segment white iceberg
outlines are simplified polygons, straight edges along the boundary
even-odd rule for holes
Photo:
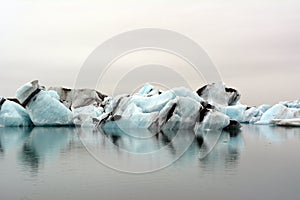
[[[197,94],[201,97],[206,100],[213,105],[218,104],[225,106],[230,105],[236,105],[239,99],[240,99],[240,95],[238,91],[236,89],[232,88],[226,87],[223,82],[217,82],[219,83],[214,83],[206,85],[197,90]]]

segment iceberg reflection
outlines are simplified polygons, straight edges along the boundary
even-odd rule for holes
[[[231,133],[223,131],[224,132],[215,132],[206,134],[203,140],[203,143],[200,149],[200,166],[203,170],[211,172],[224,170],[231,171],[235,171],[239,164],[239,160],[243,149],[245,145],[244,140],[242,134]]]
[[[68,147],[69,143],[71,139],[74,135],[74,129],[70,128],[59,127],[53,128],[37,127],[31,130],[30,135],[25,139],[21,145],[21,149],[18,152],[17,156],[21,166],[23,167],[25,171],[29,171],[34,174],[37,173],[40,168],[48,161],[55,160],[62,152],[62,150]]]
[[[33,128],[25,127],[9,127],[5,128],[0,128],[0,155],[4,156],[5,152],[11,149],[14,149],[20,147],[29,136],[32,129]]]
[[[300,128],[286,127],[277,126],[271,125],[265,125],[267,126],[261,125],[250,125],[243,127],[243,131],[244,131],[248,134],[259,137],[260,139],[265,140],[270,142],[279,143],[286,141],[291,138],[300,137]]]
[[[26,128],[0,128],[0,163],[7,156],[15,156],[23,171],[30,171],[32,174],[37,173],[46,165],[68,157],[71,151],[75,149],[85,153],[86,150],[101,161],[107,162],[114,166],[119,166],[128,170],[142,169],[149,170],[155,168],[165,167],[172,164],[176,161],[175,166],[185,166],[192,165],[199,166],[201,170],[212,172],[212,171],[235,170],[239,165],[239,161],[245,146],[244,137],[257,138],[261,141],[274,142],[283,142],[291,138],[300,138],[300,129],[290,129],[283,127],[244,125],[241,133],[227,132],[200,131],[184,130],[173,131],[167,130],[154,133],[144,129],[132,129],[128,130],[120,129],[106,129],[105,133],[102,129],[61,127],[51,128],[44,127]],[[142,138],[135,137],[140,134]]]

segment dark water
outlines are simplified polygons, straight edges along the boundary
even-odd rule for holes
[[[300,128],[291,128],[244,125],[241,134],[230,134],[226,132],[207,135],[194,140],[194,132],[166,133],[160,133],[153,136],[149,133],[138,130],[131,135],[98,132],[90,129],[60,128],[36,128],[32,129],[20,128],[0,128],[0,200],[21,199],[124,199],[264,199],[300,199]],[[120,170],[146,170],[157,169],[162,166],[166,168],[150,173],[132,174],[114,170],[107,166],[115,166]],[[148,152],[160,152],[154,156],[147,157],[146,153],[142,160],[136,156]],[[130,136],[140,134],[144,136],[143,140],[136,141]],[[192,143],[181,157],[181,153],[190,142]],[[202,159],[198,158],[211,152]],[[173,140],[179,134],[178,141]],[[173,160],[177,160],[167,167],[166,167]],[[165,147],[165,151],[161,152],[159,150]]]

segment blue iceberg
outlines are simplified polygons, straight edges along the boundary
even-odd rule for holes
[[[57,95],[54,95],[54,91],[45,91],[43,87],[39,86],[38,81],[32,81],[19,88],[16,93],[16,97],[20,102],[26,109],[32,121],[35,126],[60,126],[73,125],[73,113],[67,108],[57,99]]]
[[[31,126],[33,125],[31,120],[26,110],[20,105],[12,101],[6,99],[2,97],[0,97],[0,126],[4,127],[22,127]]]
[[[300,118],[300,109],[296,108],[291,108],[287,107],[282,104],[277,104],[273,106],[265,112],[264,112],[259,121],[256,122],[256,124],[267,124],[274,123],[273,119],[287,119]]]
[[[110,121],[120,121],[116,124],[120,126],[128,126],[132,125],[139,128],[146,128],[158,132],[167,130],[190,129],[194,129],[197,123],[206,123],[209,125],[202,127],[206,129],[221,129],[225,127],[229,124],[229,117],[211,106],[208,108],[209,104],[196,93],[189,90],[183,87],[176,88],[162,92],[162,93],[149,96],[145,96],[143,91],[150,91],[146,88],[154,88],[147,85],[140,92],[131,96],[129,95],[120,95],[112,98],[111,102],[105,110],[107,111],[103,114],[107,117],[102,119],[102,123],[106,123]],[[131,124],[126,122],[131,121]],[[107,128],[107,125],[102,127]],[[210,116],[216,116],[214,118]]]

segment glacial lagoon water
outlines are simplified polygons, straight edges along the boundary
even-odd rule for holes
[[[241,133],[236,134],[222,133],[210,141],[209,136],[194,141],[194,132],[180,132],[182,143],[171,144],[174,137],[171,133],[161,133],[152,135],[147,132],[139,131],[145,138],[139,142],[132,140],[129,135],[99,132],[91,129],[61,128],[0,128],[0,200],[59,199],[167,199],[278,199],[300,199],[300,128],[291,128],[267,126],[243,125]],[[151,173],[135,174],[117,171],[100,162],[95,157],[106,151],[102,159],[106,159],[110,155],[118,161],[121,169],[126,168],[129,162],[133,166],[144,167],[153,161],[153,166],[163,164],[164,160],[177,160],[170,165],[160,170]],[[166,147],[166,149],[159,159],[149,157],[143,164],[127,155],[124,150],[134,153],[143,153],[157,150]],[[191,144],[184,154],[177,159],[180,152],[190,140]],[[199,159],[201,152],[211,150],[205,158]],[[134,135],[139,133],[134,131]]]

